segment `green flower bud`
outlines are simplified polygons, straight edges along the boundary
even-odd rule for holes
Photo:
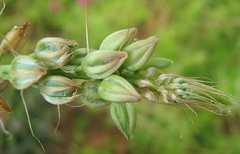
[[[40,94],[43,96],[45,100],[52,104],[57,105],[65,104],[70,102],[81,96],[77,94],[78,89],[79,91],[80,85],[76,83],[68,78],[61,76],[48,76],[39,82],[39,86]]]
[[[110,102],[103,99],[98,95],[98,88],[97,84],[93,81],[89,81],[85,82],[81,85],[82,87],[81,91],[79,92],[83,95],[80,98],[83,103],[88,106],[92,108],[98,107],[102,107],[110,104]]]
[[[100,84],[98,88],[98,94],[104,99],[113,102],[121,103],[132,102],[138,102],[142,100],[141,96],[129,82],[123,78],[119,76],[115,75],[112,75],[104,79],[103,80]]]
[[[112,103],[110,107],[110,110],[111,116],[114,122],[117,127],[121,132],[127,139],[128,140],[133,140],[134,136],[134,133],[136,125],[137,115],[135,107],[133,103],[120,104],[118,103]]]
[[[159,37],[154,36],[147,39],[138,41],[131,44],[124,48],[123,51],[127,52],[128,54],[128,59],[124,62],[123,66],[128,70],[131,71],[135,71],[139,69],[144,66],[151,56],[154,51],[157,44],[159,40]]]
[[[95,50],[87,55],[82,61],[82,67],[85,73],[90,77],[94,79],[101,79],[106,77],[110,75],[118,69],[127,58],[128,56],[126,52],[117,51],[107,50]]]
[[[172,63],[173,65],[173,60],[168,59],[159,57],[152,57],[154,58],[150,58],[148,62],[141,68],[141,70],[145,70],[149,68],[149,67],[153,67],[158,69],[162,69],[167,67],[171,65]]]
[[[73,51],[73,53],[74,53],[69,61],[69,64],[72,65],[81,65],[81,63],[83,59],[87,54],[87,48],[79,48]],[[95,51],[95,49],[90,49],[89,48],[90,52]]]
[[[0,46],[0,51],[5,54],[7,54],[11,53],[11,48],[16,51],[18,52],[19,51],[25,46],[27,40],[28,28],[30,24],[31,23],[25,22],[23,26],[19,27],[18,26],[14,26],[14,27],[6,36],[3,40]]]
[[[122,50],[120,49],[128,45],[132,42],[137,31],[137,29],[135,28],[129,28],[131,29],[126,29],[118,31],[115,32],[106,37],[103,41],[100,46],[100,50],[113,50],[117,51]]]
[[[20,90],[23,89],[27,88],[33,84],[39,81],[42,77],[46,75],[47,71],[47,68],[41,63],[37,60],[32,58],[33,57],[25,56],[17,56],[12,62],[9,74],[10,78],[10,80],[9,80],[15,88]]]
[[[37,44],[34,53],[35,51],[36,57],[37,59],[42,61],[49,69],[56,69],[61,67],[67,63],[70,59],[73,54],[72,50],[77,46],[77,45],[76,41],[72,40],[67,40],[60,38],[52,37],[48,37],[40,40]]]

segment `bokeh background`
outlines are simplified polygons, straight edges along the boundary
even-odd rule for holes
[[[89,43],[91,48],[98,48],[101,42],[106,36],[115,31],[132,27],[138,27],[137,39],[144,39],[155,34],[161,38],[154,55],[174,60],[174,64],[170,67],[161,71],[192,77],[207,77],[219,83],[217,88],[239,98],[240,92],[240,0],[223,0],[219,1],[207,0],[184,0],[180,1],[154,0],[87,0],[87,11],[89,35]],[[66,106],[61,106],[61,121],[58,131],[58,139],[57,141],[54,132],[58,119],[56,106],[49,104],[42,98],[36,89],[30,88],[24,92],[35,134],[41,141],[46,149],[46,153],[70,154],[85,153],[175,153],[193,154],[204,153],[240,153],[240,119],[239,108],[233,110],[233,116],[218,116],[202,111],[197,111],[198,117],[186,109],[188,116],[181,111],[181,115],[176,108],[147,102],[136,104],[138,112],[138,118],[134,141],[127,141],[115,126],[111,119],[108,107],[97,109],[91,109],[87,107],[73,108]],[[6,0],[6,8],[0,17],[0,31],[4,36],[15,25],[21,25],[27,21],[31,23],[28,42],[20,54],[29,54],[33,51],[38,40],[44,37],[53,36],[76,40],[80,47],[86,47],[84,13],[84,0]],[[2,94],[15,114],[0,113],[1,117],[5,123],[6,129],[13,133],[13,138],[9,141],[6,135],[0,132],[0,153],[10,154],[15,153],[43,153],[40,146],[30,133],[24,108],[20,96],[20,92],[10,87]],[[0,63],[9,64],[13,57],[5,56]],[[189,117],[194,121],[193,125]]]

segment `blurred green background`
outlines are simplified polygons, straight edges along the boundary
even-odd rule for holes
[[[98,48],[101,42],[106,36],[115,31],[132,27],[138,27],[137,39],[144,39],[154,34],[161,38],[157,47],[155,55],[174,60],[174,65],[162,71],[191,77],[208,77],[220,85],[216,88],[236,96],[239,100],[240,89],[240,0],[223,0],[219,1],[207,0],[186,0],[178,1],[156,0],[88,0],[87,9],[89,36],[89,43],[91,48]],[[54,130],[57,124],[57,107],[46,102],[34,88],[25,89],[25,95],[35,134],[42,142],[46,149],[46,153],[66,153],[70,154],[85,153],[180,153],[188,154],[207,153],[240,153],[240,119],[239,108],[233,111],[233,116],[224,117],[215,115],[202,111],[197,111],[198,117],[186,108],[186,112],[194,122],[194,125],[185,113],[179,114],[178,110],[172,107],[147,102],[136,104],[138,112],[138,118],[134,141],[127,141],[115,126],[111,119],[108,107],[97,109],[90,109],[86,107],[78,108],[73,108],[66,106],[61,106],[61,123],[58,130],[58,142],[55,137]],[[4,36],[15,25],[21,25],[27,21],[31,23],[28,42],[20,54],[29,54],[33,51],[38,40],[44,37],[53,36],[76,40],[80,47],[86,47],[84,15],[84,6],[82,0],[6,0],[6,8],[0,18],[0,31]],[[0,132],[0,153],[8,154],[17,153],[43,153],[40,146],[30,133],[23,105],[20,98],[20,92],[10,87],[2,94],[15,114],[0,113],[1,117],[6,124],[6,128],[15,135],[9,141],[6,135]],[[11,62],[13,56],[6,56],[1,60],[1,64],[7,64]]]

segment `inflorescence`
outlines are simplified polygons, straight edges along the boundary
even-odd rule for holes
[[[232,96],[221,91],[208,84],[211,82],[202,78],[191,78],[173,74],[165,74],[160,70],[171,65],[173,61],[169,59],[158,57],[151,57],[155,50],[156,46],[159,41],[159,37],[153,36],[143,40],[135,40],[136,28],[131,28],[118,31],[111,34],[104,39],[101,44],[99,49],[77,48],[77,42],[73,40],[68,40],[55,37],[49,37],[41,39],[37,44],[33,53],[29,55],[20,55],[18,52],[23,48],[26,43],[29,23],[25,23],[22,27],[15,27],[6,35],[1,44],[0,49],[2,54],[13,54],[15,57],[10,65],[0,65],[0,89],[2,93],[7,87],[9,82],[17,89],[22,91],[27,88],[31,87],[38,88],[40,93],[46,101],[57,106],[69,103],[77,99],[87,106],[94,108],[110,105],[110,112],[113,120],[117,127],[128,140],[133,140],[137,115],[135,107],[135,103],[145,101],[170,105],[178,108],[187,107],[195,113],[195,110],[205,110],[218,115],[229,115],[237,103]],[[9,108],[3,98],[0,96],[0,111],[13,113]],[[81,82],[77,82],[72,79],[81,79]],[[23,97],[24,106],[26,104]]]

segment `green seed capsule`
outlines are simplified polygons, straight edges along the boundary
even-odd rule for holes
[[[103,79],[98,88],[98,94],[104,99],[113,102],[121,103],[132,102],[138,102],[142,100],[141,96],[129,82],[123,78],[119,76],[115,75],[112,75],[108,77],[104,79]]]
[[[82,88],[80,92],[83,95],[80,98],[83,103],[91,108],[101,107],[106,106],[110,104],[110,102],[103,99],[98,95],[98,88],[97,84],[93,81],[87,81],[89,82],[84,82],[82,85],[81,84]]]
[[[168,59],[159,57],[152,57],[154,58],[150,58],[148,62],[141,68],[141,70],[145,70],[149,68],[150,67],[154,67],[158,69],[162,69],[167,67],[171,65],[172,63],[173,65],[173,60]]]
[[[79,48],[73,51],[73,54],[70,60],[69,59],[69,64],[72,65],[81,65],[81,63],[83,59],[87,54],[87,48]],[[89,52],[95,51],[95,49],[88,49],[90,50]]]
[[[39,61],[28,56],[17,56],[12,62],[9,74],[10,76],[10,80],[9,80],[16,89],[20,89],[19,90],[28,88],[28,87],[37,82],[44,76],[45,76],[47,72],[47,68],[40,62]]]
[[[120,49],[128,45],[132,42],[137,31],[137,29],[135,28],[129,28],[131,29],[126,29],[118,31],[115,32],[106,37],[103,41],[100,46],[100,50],[113,50],[117,51],[122,50]]]
[[[128,54],[128,59],[124,62],[123,66],[128,70],[133,71],[135,71],[139,69],[146,64],[146,63],[152,55],[159,40],[159,37],[154,36],[147,39],[138,41],[131,44],[124,48],[123,51],[127,52]]]
[[[77,46],[77,45],[76,41],[72,40],[65,40],[61,38],[49,37],[48,37],[40,40],[37,44],[34,53],[35,51],[36,57],[37,59],[42,61],[49,69],[56,69],[61,67],[67,63],[70,59],[73,54],[72,50]]]
[[[79,91],[80,85],[76,83],[70,79],[62,76],[48,76],[39,82],[39,87],[40,93],[44,98],[47,101],[52,104],[57,105],[65,104],[70,102],[81,96],[82,95],[77,94],[78,89]]]
[[[110,75],[118,69],[127,58],[128,56],[126,52],[115,51],[109,50],[95,50],[87,55],[82,61],[82,65],[81,65],[85,73],[90,77],[94,79],[102,79]]]
[[[110,107],[110,110],[111,116],[114,122],[117,127],[121,132],[127,139],[128,140],[133,140],[134,136],[134,133],[136,125],[137,115],[135,107],[133,103],[128,103],[122,104],[116,103],[112,103]]]

